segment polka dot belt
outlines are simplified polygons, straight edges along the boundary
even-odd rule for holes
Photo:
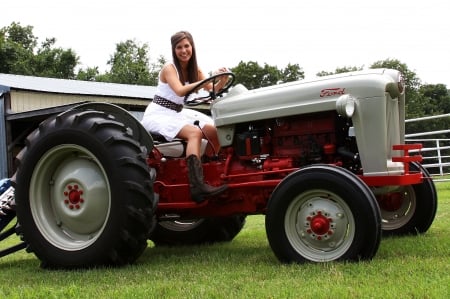
[[[153,101],[153,103],[157,104],[166,108],[176,111],[177,113],[181,111],[183,109],[183,105],[181,104],[177,104],[164,98],[157,95],[155,95]]]

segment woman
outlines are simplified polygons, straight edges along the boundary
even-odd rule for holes
[[[184,31],[179,31],[171,37],[172,52],[173,62],[165,65],[160,72],[158,84],[153,101],[149,104],[145,111],[142,123],[149,132],[162,135],[166,140],[170,141],[176,137],[186,140],[187,144],[186,152],[191,195],[194,201],[199,202],[203,201],[204,196],[216,195],[224,191],[228,187],[225,185],[215,187],[205,184],[203,178],[203,171],[200,157],[202,136],[205,134],[213,149],[219,149],[220,145],[218,140],[217,131],[213,125],[200,122],[197,126],[193,124],[192,120],[185,117],[179,113],[183,108],[184,96],[195,87],[198,83],[206,78],[198,66],[194,42],[191,33]],[[218,72],[226,72],[227,68],[220,68]],[[221,86],[215,86],[215,88],[221,88],[225,82],[222,82]],[[207,88],[212,88],[212,86],[207,86]]]

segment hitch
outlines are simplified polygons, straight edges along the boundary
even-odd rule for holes
[[[11,227],[7,228],[10,222],[16,217],[16,213],[14,209],[15,206],[14,187],[11,186],[9,179],[4,179],[0,181],[0,242],[17,232],[18,223]],[[5,249],[0,250],[0,258],[20,250],[26,248],[27,244],[24,242],[20,242],[20,243]]]

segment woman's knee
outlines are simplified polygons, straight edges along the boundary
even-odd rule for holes
[[[203,131],[208,135],[213,136],[217,134],[217,130],[215,126],[208,124],[207,124],[203,127]]]
[[[182,128],[178,135],[179,137],[180,138],[188,140],[198,140],[202,139],[202,132],[198,127],[190,126],[190,125]]]

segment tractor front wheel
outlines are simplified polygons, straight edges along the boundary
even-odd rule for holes
[[[282,181],[275,189],[268,203],[266,221],[266,231],[270,246],[279,260],[286,263],[295,262],[300,263],[308,261],[315,262],[327,262],[337,260],[345,260],[354,261],[370,259],[376,254],[381,238],[381,219],[378,206],[374,196],[369,188],[360,179],[350,172],[344,169],[327,165],[314,165],[306,167],[291,174]]]

